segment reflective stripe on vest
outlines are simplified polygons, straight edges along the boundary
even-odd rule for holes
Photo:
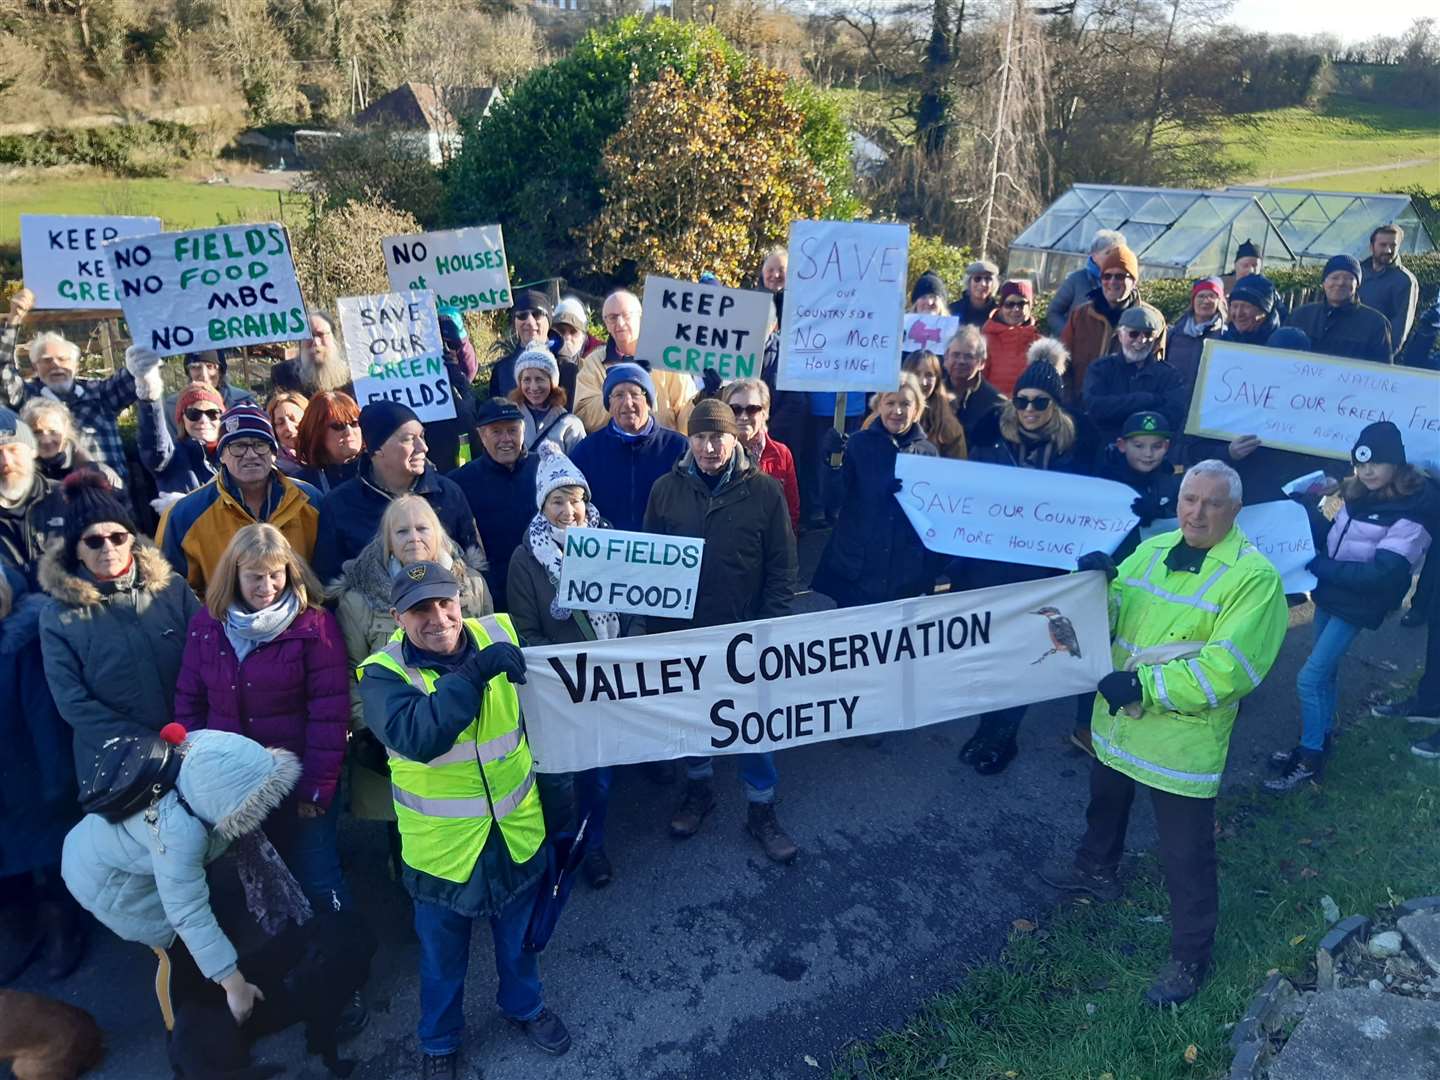
[[[1219,613],[1220,607],[1203,599],[1204,594],[1222,577],[1229,567],[1222,566],[1215,570],[1194,595],[1188,596],[1173,593],[1150,581],[1149,577],[1166,553],[1158,549],[1153,553],[1150,563],[1140,578],[1126,578],[1125,585],[1140,589],[1167,601],[1212,613]]]
[[[1201,784],[1218,784],[1221,778],[1221,773],[1195,773],[1178,770],[1147,761],[1118,747],[1101,736],[1092,732],[1092,739],[1096,747],[1114,757],[1137,767],[1177,781]]]
[[[419,813],[434,817],[455,818],[471,818],[489,816],[501,821],[519,807],[536,783],[533,769],[517,789],[494,804],[493,809],[485,796],[455,799],[429,799],[392,786],[392,792],[397,803]]]

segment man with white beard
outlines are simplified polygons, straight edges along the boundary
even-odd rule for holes
[[[1125,419],[1135,412],[1150,411],[1162,413],[1177,431],[1183,430],[1191,388],[1179,370],[1164,359],[1155,357],[1156,347],[1165,331],[1163,317],[1147,305],[1134,305],[1121,315],[1117,324],[1116,349],[1093,362],[1086,371],[1083,384],[1083,402],[1085,413],[1098,431],[1104,444],[1113,443],[1120,435]]]
[[[11,409],[0,407],[0,562],[11,565],[25,575],[31,587],[35,586],[35,569],[47,543],[59,535],[63,524],[63,503],[58,484],[45,478],[36,467],[36,441],[32,431]]]
[[[284,361],[271,368],[272,393],[286,392],[301,393],[310,398],[321,391],[341,391],[354,397],[351,373],[335,331],[335,320],[325,311],[312,308],[308,315],[312,338],[301,342],[298,359]]]

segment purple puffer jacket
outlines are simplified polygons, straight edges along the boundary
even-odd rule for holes
[[[191,620],[176,689],[174,719],[192,731],[205,728],[243,734],[267,747],[288,749],[299,757],[303,771],[293,797],[327,808],[334,797],[346,749],[350,712],[347,654],[335,616],[321,608],[307,608],[276,638],[251,652],[240,665],[220,622],[203,606]]]

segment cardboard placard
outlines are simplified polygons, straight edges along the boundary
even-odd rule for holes
[[[408,405],[422,422],[450,419],[456,415],[453,393],[443,360],[443,346],[433,293],[426,290],[338,298],[337,308],[347,360],[352,375],[357,403],[362,407],[381,399]]]
[[[714,368],[723,381],[760,376],[772,303],[768,293],[649,275],[645,278],[641,330],[636,355],[650,361],[655,368],[693,376]]]
[[[434,293],[436,303],[454,307],[462,311],[483,311],[512,307],[513,301],[501,226],[497,224],[413,235],[393,236],[382,239],[382,251],[393,291],[428,290]]]
[[[561,606],[589,610],[623,612],[672,618],[692,618],[704,550],[704,539],[576,526],[567,529],[558,594]]]
[[[23,282],[35,295],[34,308],[40,310],[119,311],[120,304],[110,279],[102,244],[111,240],[159,233],[163,226],[159,217],[118,216],[37,215],[21,214],[19,218]]]

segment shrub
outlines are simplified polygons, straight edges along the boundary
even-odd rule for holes
[[[390,287],[379,242],[386,236],[422,231],[414,216],[374,200],[351,200],[337,208],[328,208],[315,198],[305,210],[300,202],[288,204],[286,215],[300,284],[309,302],[332,308],[336,297],[387,292]]]
[[[912,231],[909,248],[908,267],[909,271],[907,288],[912,287],[921,274],[928,271],[937,274],[945,284],[952,302],[961,295],[966,285],[965,268],[974,260],[970,247],[950,244],[940,238],[925,235]]]

